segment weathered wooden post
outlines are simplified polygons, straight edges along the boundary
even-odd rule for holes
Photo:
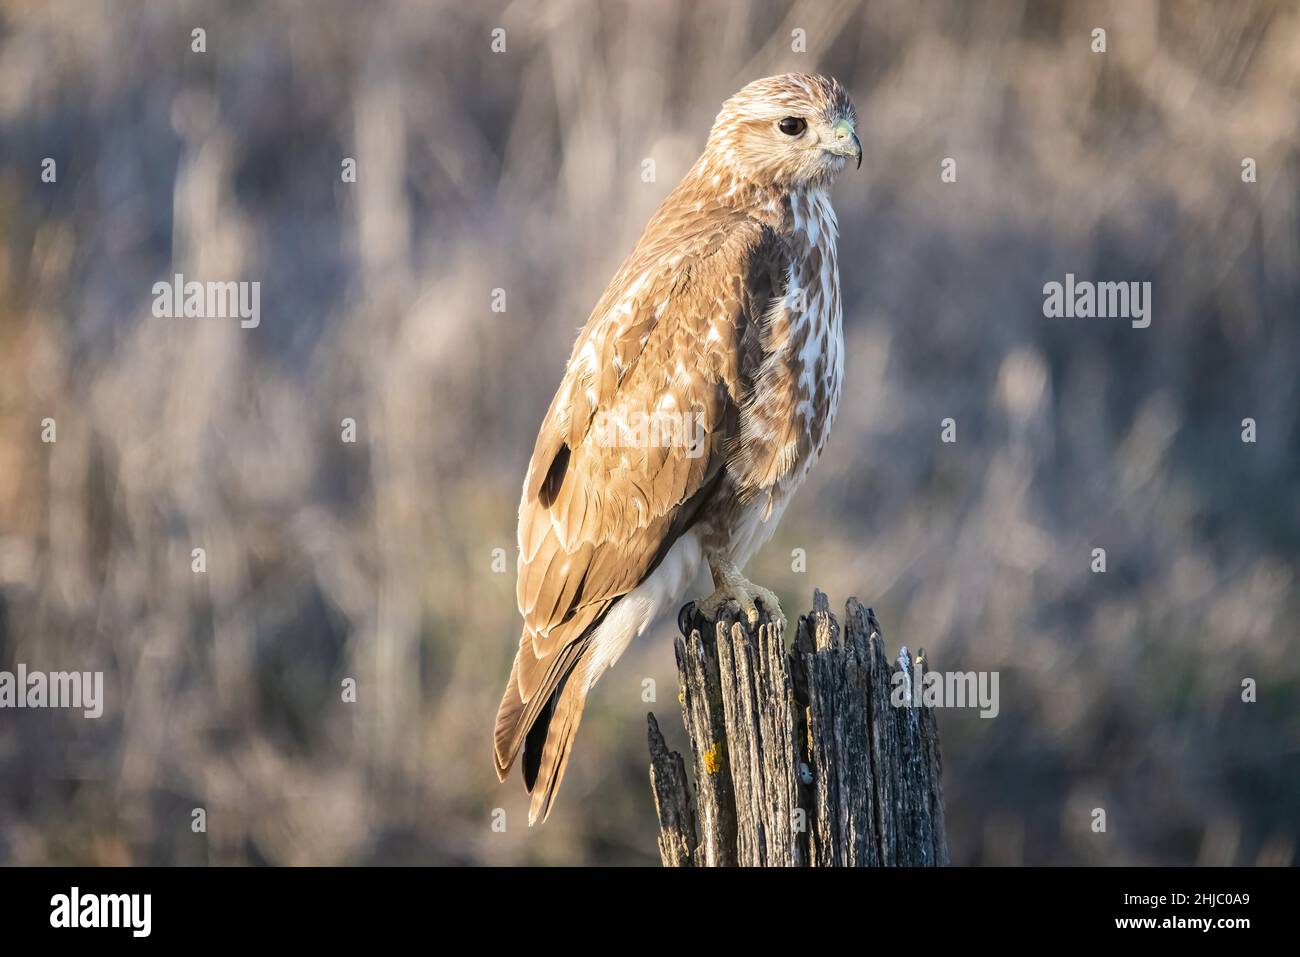
[[[664,866],[930,866],[947,864],[938,731],[933,709],[891,704],[895,673],[904,672],[909,682],[925,659],[915,663],[905,648],[890,662],[874,613],[852,598],[847,604],[842,632],[823,593],[815,591],[812,612],[799,616],[792,650],[786,648],[780,626],[765,617],[751,629],[733,605],[710,624],[689,605],[682,609],[676,649],[683,717],[693,757],[695,800],[691,799],[684,757],[667,749],[654,714],[649,714],[650,776],[660,823],[660,852]]]

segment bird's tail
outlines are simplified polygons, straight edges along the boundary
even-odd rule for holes
[[[497,716],[495,734],[495,757],[498,776],[503,780],[522,744],[522,767],[526,789],[532,796],[529,813],[529,826],[548,817],[567,765],[588,692],[587,667],[590,656],[590,638],[583,638],[553,680],[553,690],[539,703],[541,708],[529,708],[519,694],[516,671],[512,670]]]
[[[587,655],[583,654],[552,696],[551,701],[531,729],[525,743],[524,763],[526,787],[532,796],[529,812],[530,827],[539,819],[546,821],[563,777],[585,706],[588,689],[584,674]]]

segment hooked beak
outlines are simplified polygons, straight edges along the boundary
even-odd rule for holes
[[[832,126],[833,139],[827,148],[831,152],[836,155],[856,157],[857,168],[861,168],[862,156],[862,147],[853,125],[849,120],[841,118]]]

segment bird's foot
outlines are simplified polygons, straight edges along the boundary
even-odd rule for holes
[[[729,601],[735,601],[751,625],[757,624],[759,617],[757,603],[761,603],[772,619],[784,625],[786,620],[775,593],[746,579],[734,563],[726,560],[715,560],[710,566],[715,586],[714,592],[696,603],[696,609],[710,621],[716,621],[719,612]]]

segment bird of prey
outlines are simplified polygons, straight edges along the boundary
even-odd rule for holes
[[[724,103],[697,162],[661,205],[589,316],[540,429],[524,483],[518,518],[517,600],[524,628],[495,724],[494,757],[502,781],[522,748],[523,779],[531,797],[529,824],[548,816],[568,760],[589,690],[663,608],[674,606],[705,561],[717,590],[697,604],[708,617],[732,600],[755,622],[759,604],[779,618],[780,606],[773,592],[747,581],[740,570],[766,539],[826,442],[841,394],[844,350],[836,248],[837,224],[827,190],[849,157],[862,164],[855,110],[844,87],[832,78],[792,73],[755,80]]]

